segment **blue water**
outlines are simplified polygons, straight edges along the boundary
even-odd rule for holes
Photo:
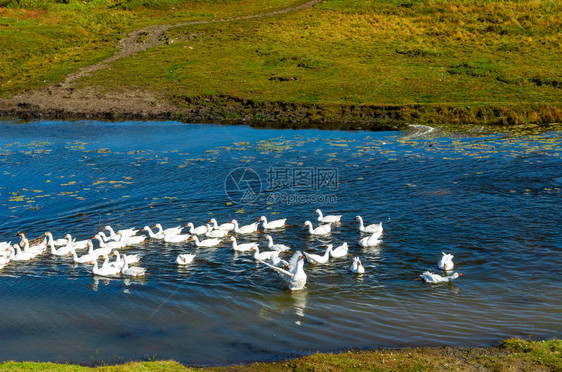
[[[560,337],[562,326],[562,290],[557,277],[562,259],[561,197],[562,179],[562,132],[520,137],[496,135],[451,136],[418,128],[410,132],[359,132],[255,129],[243,126],[189,125],[172,122],[23,122],[0,120],[0,241],[19,242],[15,232],[23,229],[31,238],[50,230],[56,238],[69,233],[80,240],[90,238],[108,224],[118,228],[159,224],[169,227],[194,222],[197,227],[215,217],[221,224],[235,218],[243,224],[254,222],[263,214],[271,219],[288,218],[289,228],[272,234],[274,240],[308,252],[320,252],[327,243],[349,242],[351,254],[361,257],[367,273],[359,277],[350,272],[351,259],[337,259],[324,266],[305,265],[308,281],[305,290],[292,293],[278,276],[246,254],[233,254],[229,247],[196,249],[191,243],[169,244],[153,240],[126,253],[141,253],[149,276],[140,280],[93,278],[89,265],[74,265],[70,259],[46,255],[30,262],[10,264],[0,271],[0,360],[37,360],[90,364],[148,358],[173,359],[189,364],[222,364],[276,359],[318,351],[425,345],[484,346],[509,336]],[[438,273],[436,265],[442,252],[453,253],[460,278],[449,284],[429,285],[415,280],[425,269]],[[344,216],[329,238],[311,238],[301,224],[306,220],[316,222],[315,208]],[[367,223],[384,222],[383,242],[377,247],[363,250],[357,243],[361,236],[353,219],[360,214]],[[231,171],[239,179],[245,168],[254,176],[241,183],[241,191],[255,191],[246,198],[228,182]],[[197,253],[194,263],[182,269],[173,262],[178,253]],[[239,238],[239,242],[256,241],[266,248],[262,233],[253,238]]]

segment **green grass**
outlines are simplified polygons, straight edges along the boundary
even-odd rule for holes
[[[249,371],[386,371],[419,371],[443,369],[456,371],[489,370],[499,371],[530,370],[543,370],[558,371],[562,370],[562,340],[530,341],[515,338],[503,341],[499,346],[482,349],[478,348],[409,348],[393,350],[359,351],[352,351],[335,354],[315,354],[287,361],[223,367],[191,369],[173,361],[136,362],[113,366],[85,367],[67,364],[38,363],[28,362],[6,362],[0,365],[0,371],[101,371],[105,372],[118,371],[189,371],[193,370],[218,371],[242,370]]]
[[[562,122],[562,81],[561,56],[562,3],[554,0],[327,0],[303,11],[272,17],[174,28],[167,32],[165,44],[114,62],[110,68],[78,81],[81,87],[92,86],[102,91],[150,90],[177,104],[196,97],[230,97],[257,102],[281,102],[328,105],[398,105],[414,112],[404,119],[428,123],[448,121],[487,123],[489,113],[495,124]],[[8,8],[0,8],[0,87],[0,95],[7,96],[47,83],[59,81],[68,73],[111,54],[118,40],[131,31],[147,25],[224,18],[265,12],[304,2],[295,0],[258,1],[244,0],[185,1],[175,0],[133,0],[51,1],[20,0],[24,4],[32,4],[40,10],[18,9],[11,0]],[[410,109],[416,105],[425,105],[422,109]]]
[[[190,21],[227,18],[259,13],[287,7],[300,2],[296,0],[222,0],[200,1],[172,0],[83,0],[0,0],[0,97],[7,97],[22,91],[63,80],[65,75],[109,56],[115,52],[119,40],[134,30],[151,25],[183,22]]]
[[[458,106],[474,105],[499,106],[536,103],[559,106],[562,98],[560,59],[560,18],[554,15],[562,12],[561,4],[549,1],[414,1],[405,6],[405,2],[349,0],[345,1],[328,1],[312,9],[273,19],[263,19],[177,28],[168,32],[167,37],[174,42],[116,62],[113,67],[82,83],[109,90],[150,88],[172,97],[195,97],[203,95],[223,95],[265,102],[269,101],[374,105],[436,104]],[[186,64],[174,71],[173,81],[165,77],[180,61]]]

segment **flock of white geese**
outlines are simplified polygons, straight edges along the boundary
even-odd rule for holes
[[[128,246],[142,244],[147,238],[162,240],[169,243],[184,243],[191,241],[197,247],[215,247],[221,245],[227,238],[231,243],[232,250],[240,252],[251,252],[255,260],[278,272],[287,283],[290,290],[301,290],[306,284],[307,276],[304,270],[304,261],[314,264],[327,264],[331,258],[341,258],[352,257],[350,271],[356,274],[363,274],[365,270],[359,257],[353,257],[348,253],[349,245],[345,242],[339,246],[327,245],[323,255],[298,251],[287,261],[281,258],[280,254],[292,250],[288,245],[274,243],[272,236],[266,235],[268,250],[260,250],[258,242],[239,243],[237,239],[257,234],[260,222],[263,230],[268,232],[286,228],[286,219],[270,221],[263,215],[258,221],[248,225],[240,226],[236,220],[219,225],[214,218],[207,224],[195,228],[194,223],[165,229],[159,224],[154,226],[155,232],[147,225],[141,231],[133,228],[114,231],[110,225],[90,239],[78,241],[68,233],[64,238],[54,239],[49,231],[35,239],[29,241],[24,232],[18,232],[21,242],[12,246],[11,242],[0,242],[0,270],[10,263],[32,260],[49,251],[54,256],[71,256],[76,263],[92,265],[92,274],[104,277],[141,277],[146,275],[146,269],[140,266],[141,257],[137,254],[125,254],[120,251]],[[420,279],[429,283],[449,282],[462,274],[451,273],[454,266],[452,255],[444,253],[437,266],[447,274],[443,276],[427,271],[420,275]],[[316,209],[318,223],[316,227],[308,220],[303,225],[312,236],[325,236],[331,233],[332,224],[340,224],[342,215],[323,215],[322,210]],[[359,224],[359,230],[363,237],[358,241],[358,245],[364,247],[376,246],[380,243],[383,232],[382,222],[365,226],[360,215],[354,218]],[[175,261],[177,265],[189,265],[197,254],[183,253],[178,255]],[[79,256],[76,251],[88,251]],[[188,228],[188,233],[183,233],[184,228]],[[97,248],[93,247],[97,240]],[[101,258],[103,263],[98,263]]]

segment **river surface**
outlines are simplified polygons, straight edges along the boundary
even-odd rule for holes
[[[190,125],[172,122],[129,122],[125,123],[42,121],[28,123],[0,120],[0,241],[20,242],[15,233],[23,229],[31,238],[50,230],[57,239],[69,232],[79,240],[90,238],[107,224],[119,229],[160,223],[166,228],[193,222],[198,226],[215,217],[221,224],[234,218],[246,225],[265,215],[270,219],[287,218],[288,228],[270,233],[276,241],[311,253],[322,253],[326,244],[348,242],[351,254],[360,257],[367,271],[359,276],[350,272],[351,258],[334,259],[326,266],[304,265],[309,280],[303,291],[291,292],[277,274],[244,253],[234,255],[227,242],[220,248],[195,248],[192,243],[168,244],[154,239],[126,251],[141,254],[149,276],[140,280],[93,278],[90,265],[74,265],[71,258],[46,255],[26,263],[11,263],[0,271],[0,360],[31,360],[91,364],[143,359],[174,359],[187,364],[213,365],[278,359],[320,351],[424,345],[487,346],[509,336],[549,338],[562,336],[562,288],[559,277],[562,260],[562,132],[520,137],[504,135],[445,136],[420,126],[409,132],[355,132],[255,129],[244,126]],[[443,252],[454,254],[455,270],[464,275],[449,284],[429,285],[415,279],[425,270],[441,273],[436,265]],[[329,237],[311,238],[302,225],[305,220],[316,222],[315,208],[344,217]],[[383,222],[384,234],[378,247],[362,249],[355,215],[361,215],[367,224]],[[174,262],[178,253],[197,253],[193,264],[179,268]],[[266,249],[262,231],[254,237],[240,237],[238,242],[257,241]]]

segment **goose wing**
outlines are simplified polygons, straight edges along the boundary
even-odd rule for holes
[[[288,271],[270,264],[270,263],[264,261],[260,259],[257,259],[257,262],[258,261],[278,272],[284,279],[288,281],[292,279],[293,278],[293,274],[292,273]]]

